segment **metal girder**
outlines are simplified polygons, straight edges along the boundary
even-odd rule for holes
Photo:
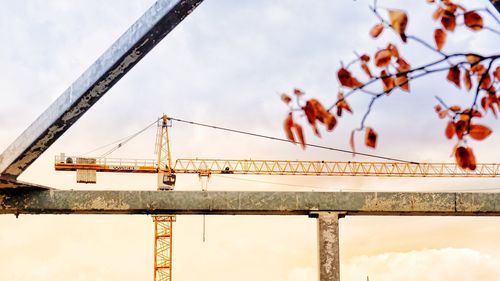
[[[383,192],[379,193],[367,192],[268,192],[176,191],[65,191],[58,190],[39,191],[0,190],[0,214],[217,214],[240,215],[312,215],[322,212],[341,212],[347,215],[405,215],[428,216],[446,215],[455,216],[500,216],[500,193],[405,193]]]
[[[498,0],[490,0],[490,1],[494,7],[495,7],[498,12],[500,12],[500,1]]]
[[[204,0],[159,0],[147,11],[107,50],[43,113],[0,155],[0,170],[1,174],[15,179],[53,143],[67,130],[116,83],[189,14]]]

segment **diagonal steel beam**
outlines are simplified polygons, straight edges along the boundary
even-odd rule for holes
[[[498,12],[500,12],[500,0],[490,0],[490,1],[494,7],[495,7]]]
[[[192,214],[258,215],[317,215],[322,212],[339,212],[349,215],[394,215],[417,216],[500,216],[500,193],[430,193],[412,192],[406,193],[394,192],[276,192],[172,191],[64,191],[60,190],[38,191],[23,191],[2,189],[0,193],[0,214],[177,214],[181,215]]]
[[[107,50],[41,115],[0,155],[0,174],[15,179],[33,162],[45,151],[115,84],[188,15],[204,0],[159,0],[147,11]]]

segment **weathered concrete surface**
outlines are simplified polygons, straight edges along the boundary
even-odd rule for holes
[[[335,212],[333,213],[320,213],[317,220],[318,224],[318,252],[319,256],[318,260],[319,264],[319,281],[340,281],[340,267],[339,244],[339,213]]]
[[[14,189],[35,190],[46,190],[51,189],[51,188],[44,186],[24,182],[15,180],[9,177],[0,176],[0,189]]]
[[[409,215],[428,216],[443,215],[466,216],[500,216],[500,193],[410,193],[328,192],[268,192],[176,191],[66,191],[57,190],[39,191],[0,190],[0,213],[5,214],[164,214],[220,214],[243,215],[249,214],[262,215],[306,215],[319,212],[344,212],[348,215]]]
[[[204,0],[159,0],[140,18],[108,49],[40,116],[0,155],[0,174],[15,179],[72,125],[115,84],[131,69],[173,29]]]

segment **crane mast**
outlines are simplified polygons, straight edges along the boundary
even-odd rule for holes
[[[153,216],[154,228],[154,281],[172,281],[172,238],[173,222],[176,220],[175,215],[163,215],[159,216]],[[170,149],[170,145],[168,133],[168,127],[171,126],[168,119],[165,115],[159,120],[156,140],[157,166],[157,185],[159,191],[169,191],[174,189],[176,176],[172,173],[172,163]]]

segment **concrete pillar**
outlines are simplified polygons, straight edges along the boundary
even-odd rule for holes
[[[340,281],[339,233],[339,213],[335,212],[331,213],[318,213],[318,236],[319,268],[319,281]]]

